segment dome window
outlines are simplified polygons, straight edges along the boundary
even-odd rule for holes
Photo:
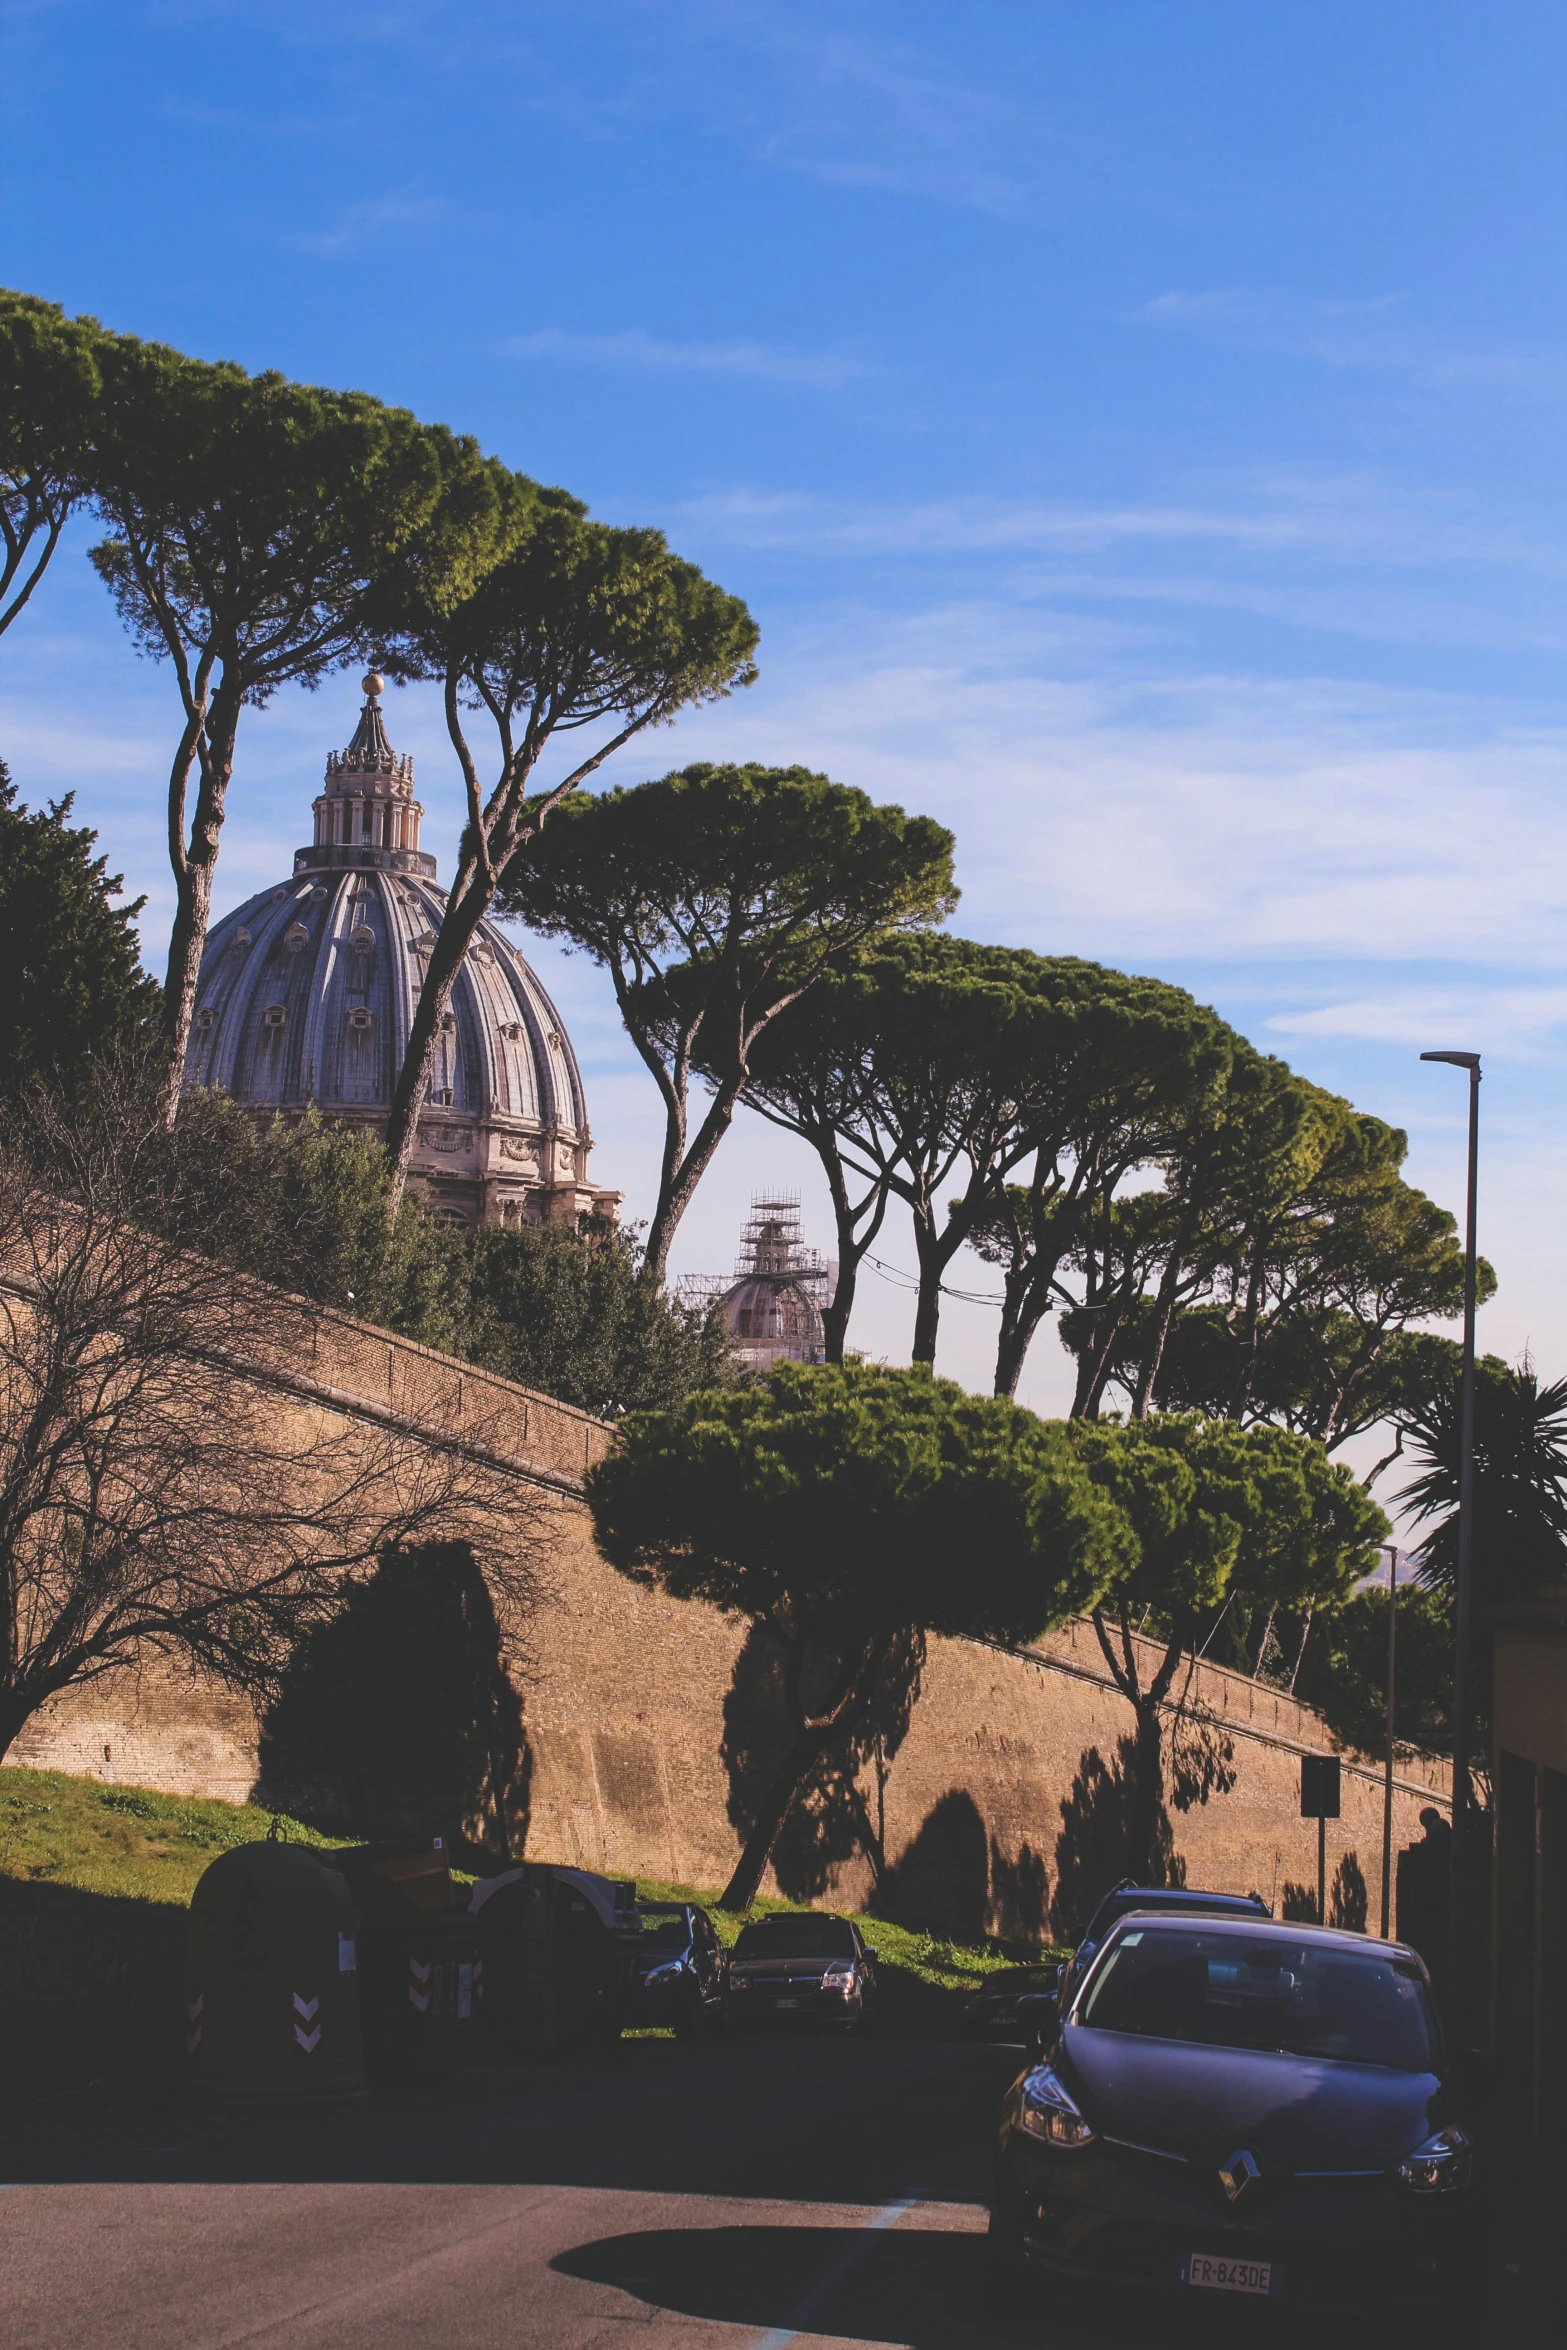
[[[347,1026],[350,1032],[357,1033],[368,1032],[373,1026],[373,1013],[367,1007],[355,1007],[347,1014]]]
[[[521,1042],[524,1036],[524,1028],[522,1023],[517,1021],[502,1024],[501,1033],[504,1038],[511,1042]]]
[[[248,948],[251,943],[251,933],[247,928],[241,927],[234,932],[231,944],[236,951],[242,951]]]
[[[270,1004],[263,1009],[261,1024],[264,1030],[282,1030],[286,1024],[286,1007],[281,1004]]]
[[[373,950],[375,943],[374,932],[362,923],[350,935],[348,943],[351,951],[358,955],[366,955]]]
[[[209,1031],[213,1028],[215,1021],[215,1014],[212,1006],[203,1006],[198,1009],[195,1018],[196,1028],[201,1031]]]
[[[440,1022],[440,1032],[447,1034],[454,1032],[456,1024],[454,1015],[449,1011],[442,1015]]]
[[[441,1088],[431,1088],[428,1097],[431,1103],[436,1106],[451,1107],[453,1103],[453,1088],[449,1086]]]
[[[283,943],[286,949],[297,951],[308,943],[309,934],[306,925],[301,921],[296,920],[285,930]]]

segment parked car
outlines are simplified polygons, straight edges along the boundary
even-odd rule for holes
[[[1116,1920],[1135,1910],[1149,1910],[1159,1913],[1226,1915],[1256,1918],[1271,1918],[1271,1910],[1256,1891],[1238,1895],[1185,1887],[1142,1888],[1125,1879],[1101,1899],[1067,1967],[1059,1988],[1063,2006],[1067,2004]]]
[[[1064,1970],[1061,1962],[1024,1965],[999,1969],[986,1977],[966,2002],[965,2019],[969,2031],[978,2037],[1017,2041],[1027,2036],[1027,2018],[1019,2012],[1020,2001],[1059,1992]]]
[[[778,1913],[744,1926],[730,1955],[727,1970],[728,2015],[732,2029],[756,2028],[768,2024],[815,2024],[862,2031],[872,2027],[877,1997],[875,1952],[867,1946],[850,1920],[819,1912]]]
[[[1450,2071],[1425,1967],[1413,1949],[1344,1932],[1259,1919],[1142,1912],[1115,1924],[1061,2016],[1041,2018],[1043,2047],[1006,2095],[1000,2118],[989,2246],[993,2287],[1006,2299],[1034,2275],[1326,2308],[1414,2303],[1462,2307],[1479,2271],[1481,2226],[1460,2086]]]
[[[633,2024],[672,2027],[679,2037],[690,2038],[721,2029],[724,2021],[724,1953],[711,1920],[703,1909],[693,1904],[639,1902],[642,1925],[632,2005]]]

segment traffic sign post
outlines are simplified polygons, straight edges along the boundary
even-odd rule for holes
[[[1325,1895],[1325,1829],[1327,1819],[1341,1817],[1341,1763],[1337,1755],[1302,1755],[1301,1760],[1301,1782],[1300,1813],[1303,1818],[1316,1818],[1318,1825],[1318,1924],[1326,1924]]]

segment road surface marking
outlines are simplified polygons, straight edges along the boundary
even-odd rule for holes
[[[839,2257],[793,2312],[791,2325],[773,2329],[756,2339],[752,2350],[787,2350],[824,2304],[871,2250],[875,2236],[895,2226],[919,2199],[911,2195],[886,2204],[860,2231],[859,2239]]]

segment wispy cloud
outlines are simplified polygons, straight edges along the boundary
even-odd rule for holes
[[[1419,563],[1441,560],[1503,562],[1555,574],[1567,569],[1567,557],[1549,542],[1465,513],[1452,501],[1399,494],[1370,476],[1309,477],[1273,474],[1231,478],[1197,498],[1115,504],[1019,497],[974,496],[924,501],[859,503],[741,488],[685,501],[676,511],[681,525],[723,543],[805,551],[897,556],[1108,550],[1123,545],[1208,544],[1255,552],[1291,551]]]
[[[445,198],[390,195],[360,200],[346,208],[332,228],[302,235],[298,241],[303,250],[320,257],[335,257],[354,252],[396,230],[427,227],[450,222],[453,210]]]
[[[1364,995],[1273,1016],[1267,1022],[1268,1030],[1282,1037],[1325,1038],[1408,1045],[1418,1048],[1457,1046],[1466,1050],[1471,1039],[1482,1038],[1488,1050],[1520,1058],[1544,1057],[1567,1023],[1567,984],[1528,988],[1440,984]]]
[[[1230,349],[1277,352],[1310,359],[1330,368],[1401,377],[1428,387],[1485,386],[1534,390],[1559,389],[1567,372],[1562,354],[1543,350],[1501,350],[1458,346],[1416,318],[1408,301],[1396,293],[1355,300],[1308,297],[1278,287],[1166,291],[1141,307],[1135,318],[1154,327],[1188,332]]]
[[[635,372],[687,372],[728,374],[829,389],[870,371],[864,361],[842,354],[805,352],[750,341],[682,343],[657,338],[638,328],[610,334],[575,333],[553,327],[506,339],[505,349],[514,356]]]

